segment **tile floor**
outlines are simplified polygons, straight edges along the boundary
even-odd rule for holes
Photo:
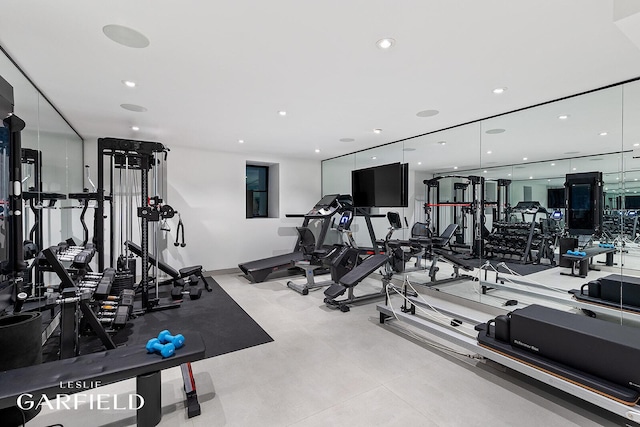
[[[274,342],[193,363],[203,415],[190,419],[186,418],[180,372],[178,368],[163,371],[163,417],[160,426],[351,426],[555,426],[572,426],[627,425],[624,419],[516,373],[503,370],[496,366],[438,350],[404,331],[405,326],[397,324],[381,325],[375,303],[353,307],[348,314],[325,308],[321,289],[302,296],[288,289],[284,279],[251,285],[237,273],[213,276],[222,287],[274,338]],[[65,427],[106,426],[115,427],[135,425],[135,414],[131,411],[90,411],[86,405],[77,410],[46,410],[26,425],[36,427],[60,423]],[[96,389],[95,393],[135,393],[135,380],[129,380]],[[376,280],[368,279],[358,287],[377,286]]]

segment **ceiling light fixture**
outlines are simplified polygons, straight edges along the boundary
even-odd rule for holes
[[[392,38],[384,38],[377,41],[376,44],[379,48],[385,50],[390,48],[395,44],[395,40]]]
[[[373,132],[376,134],[380,134],[382,131],[382,129],[376,128],[377,129],[373,129]]]
[[[529,159],[527,157],[523,157],[523,161],[525,161]]]
[[[283,110],[282,110],[277,113],[281,116],[286,116],[287,114],[287,112]]]
[[[640,146],[640,143],[634,143],[633,146],[636,147]]]
[[[146,112],[147,110],[147,108],[145,107],[133,104],[121,104],[120,107],[126,110],[136,112]]]
[[[128,80],[122,80],[122,83],[126,86],[130,88],[132,88],[136,87],[136,83],[132,81]]]
[[[571,116],[567,115],[566,115],[562,114],[564,115],[560,115],[559,114],[558,119],[563,120],[565,120],[569,118]]]
[[[243,139],[239,139],[238,142],[238,143],[243,144],[244,142],[244,140]]]
[[[508,176],[511,176],[513,174],[509,173]]]
[[[422,162],[419,162],[416,164],[421,165],[422,165]]]
[[[484,132],[487,134],[500,134],[505,132],[507,130],[500,128],[493,128],[495,129],[490,129]]]
[[[138,131],[141,129],[137,126],[133,126],[130,128],[134,131]]]
[[[453,169],[456,170],[459,168],[456,166],[454,166]]]
[[[439,141],[438,144],[442,146],[446,145],[446,141]]]
[[[315,149],[315,153],[320,153],[320,149]]]
[[[529,179],[533,179],[533,176],[529,176]]]
[[[439,114],[439,110],[424,110],[417,113],[416,112],[416,116],[425,118],[426,117],[431,117],[436,115]]]
[[[497,88],[492,91],[495,94],[502,94],[508,89],[505,87],[499,87],[501,88]]]
[[[376,160],[377,158],[378,157],[374,156],[370,158],[373,160]]]
[[[551,182],[551,179],[546,180],[549,182]]]
[[[598,135],[602,136],[606,136],[609,134],[606,132],[602,132]]]
[[[555,166],[555,163],[551,163],[550,166]]]
[[[487,154],[492,154],[492,151],[490,150],[485,153]]]
[[[122,45],[133,48],[146,48],[150,43],[148,38],[139,32],[128,27],[112,24],[104,26],[102,30],[106,37],[107,37],[113,41]]]
[[[485,170],[484,169],[483,173],[487,173],[489,171]]]
[[[573,172],[574,171],[578,168],[573,167],[575,168],[572,168]]]

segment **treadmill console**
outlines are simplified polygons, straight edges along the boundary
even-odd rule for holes
[[[540,202],[536,201],[519,201],[516,206],[512,208],[512,212],[532,214],[539,212],[546,212],[546,209],[541,206]]]
[[[332,195],[326,195],[315,205],[313,209],[308,212],[305,216],[308,217],[323,217],[331,215],[340,207],[338,200],[339,195],[336,194]]]
[[[352,211],[344,211],[339,221],[338,225],[337,230],[341,232],[342,231],[349,230],[351,224],[353,220],[353,215]]]

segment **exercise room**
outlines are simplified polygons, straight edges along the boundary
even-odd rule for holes
[[[640,3],[626,0],[544,2],[394,2],[386,0],[346,2],[225,2],[115,1],[106,2],[6,0],[0,27],[0,355],[0,425],[9,427],[242,426],[640,426],[640,255]]]

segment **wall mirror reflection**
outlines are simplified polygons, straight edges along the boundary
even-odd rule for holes
[[[322,169],[342,177],[343,191],[349,190],[349,170],[370,166],[379,156],[409,164],[411,198],[407,206],[396,209],[402,218],[402,232],[397,231],[393,237],[404,240],[405,268],[395,275],[398,281],[407,279],[433,289],[507,310],[535,303],[610,318],[616,321],[635,322],[636,313],[630,314],[621,297],[605,303],[606,308],[591,309],[594,302],[568,292],[573,291],[588,296],[588,282],[599,280],[614,286],[618,296],[632,294],[623,292],[625,279],[640,276],[640,230],[636,211],[640,214],[640,127],[631,117],[640,113],[640,83],[633,81],[469,124],[404,140],[401,147],[396,143],[325,161]],[[425,224],[431,243],[412,246],[412,227],[417,223]],[[587,229],[576,228],[577,220],[596,218]],[[433,243],[453,230],[445,246],[435,247]],[[332,188],[332,177],[323,174],[323,189]],[[388,225],[379,220],[375,236],[381,235]],[[590,174],[595,176],[592,187],[579,180]],[[387,208],[372,211],[386,213]]]

